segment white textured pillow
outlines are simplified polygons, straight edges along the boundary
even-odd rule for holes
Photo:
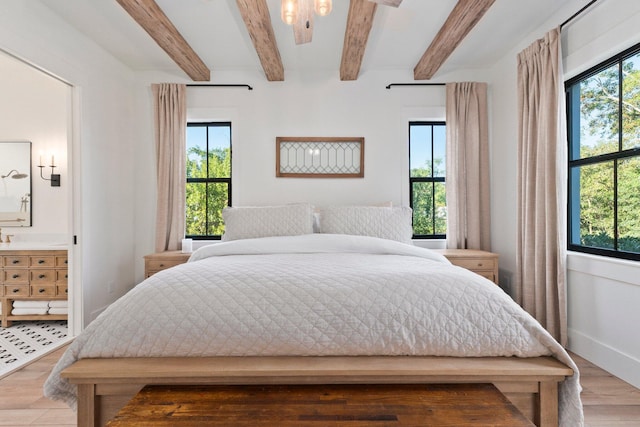
[[[222,237],[224,241],[252,238],[278,236],[293,236],[313,233],[313,210],[310,204],[291,204],[291,205],[257,207],[230,207],[224,208],[222,214],[225,224],[225,231]]]
[[[321,233],[357,235],[363,235],[410,243],[412,238],[412,210],[408,207],[393,207],[395,208],[364,206],[333,206],[320,209],[319,229]]]

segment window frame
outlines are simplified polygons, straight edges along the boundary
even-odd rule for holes
[[[187,128],[192,127],[202,127],[206,128],[207,153],[209,153],[209,127],[229,127],[229,150],[231,158],[230,164],[229,177],[227,178],[214,177],[202,178],[192,178],[186,177],[185,186],[191,183],[202,183],[206,184],[211,183],[227,183],[227,206],[232,206],[232,181],[233,159],[233,130],[231,121],[213,121],[199,122],[196,121],[192,122],[187,122]],[[185,237],[195,240],[221,240],[222,235],[190,235],[185,232]],[[208,205],[208,192],[205,192],[205,217],[208,218],[208,213],[207,209]],[[206,227],[208,230],[208,220]],[[208,169],[207,171],[207,176],[209,176]]]
[[[566,116],[567,120],[567,145],[568,149],[567,168],[567,250],[612,258],[640,261],[640,253],[624,251],[618,249],[619,220],[618,215],[618,175],[619,161],[630,158],[640,157],[640,146],[627,149],[623,149],[623,111],[622,107],[623,93],[622,64],[627,59],[640,54],[640,42],[579,74],[565,81]],[[588,157],[572,159],[572,152],[574,148],[576,135],[580,142],[580,129],[573,129],[573,119],[576,115],[580,116],[580,108],[582,104],[573,105],[571,87],[615,65],[618,65],[618,118],[617,151]],[[580,219],[580,184],[578,179],[577,188],[572,175],[574,169],[584,166],[606,163],[612,162],[613,170],[613,211],[614,221],[613,228],[614,234],[613,239],[614,249],[600,248],[572,243],[572,234],[580,233],[579,223]],[[578,207],[577,212],[574,212],[576,203]]]
[[[409,203],[412,210],[413,210],[414,183],[431,183],[434,196],[435,194],[435,183],[444,183],[446,189],[446,182],[445,177],[412,177],[411,170],[411,127],[415,125],[427,125],[432,127],[431,131],[432,135],[431,142],[431,152],[432,170],[433,172],[434,151],[433,126],[445,126],[446,130],[446,122],[442,120],[412,120],[408,122],[409,158]],[[412,239],[429,240],[442,240],[446,239],[446,234],[417,234],[413,233]],[[435,216],[436,210],[435,197],[432,200],[432,214],[431,219],[433,230],[435,230]],[[414,221],[414,215],[412,212],[412,225]]]

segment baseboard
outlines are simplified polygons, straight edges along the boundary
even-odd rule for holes
[[[568,328],[568,349],[571,351],[637,388],[640,388],[640,360],[637,359],[593,338],[573,329]]]

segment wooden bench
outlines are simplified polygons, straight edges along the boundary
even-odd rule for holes
[[[257,427],[299,427],[324,425],[341,426],[416,426],[421,425],[436,426],[454,426],[534,427],[533,423],[526,419],[504,395],[491,384],[452,384],[430,385],[404,384],[364,385],[342,384],[336,385],[168,386],[158,385],[145,387],[108,423],[106,427],[195,427],[199,426],[222,427],[250,426]]]
[[[104,426],[135,395],[146,385],[250,385],[295,384],[451,384],[492,383],[530,420],[539,427],[558,427],[558,383],[574,373],[572,369],[551,357],[522,358],[508,357],[488,357],[474,358],[401,356],[387,357],[360,356],[348,357],[274,357],[138,358],[89,359],[80,360],[63,371],[62,375],[78,387],[78,427]]]

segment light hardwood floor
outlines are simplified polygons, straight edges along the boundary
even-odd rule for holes
[[[34,426],[59,427],[76,426],[75,413],[61,403],[51,401],[43,397],[42,387],[51,369],[62,353],[63,348],[48,355],[5,378],[0,381],[0,426]],[[619,426],[640,427],[640,390],[624,382],[576,355],[572,355],[581,370],[582,396],[587,427],[615,427]]]

